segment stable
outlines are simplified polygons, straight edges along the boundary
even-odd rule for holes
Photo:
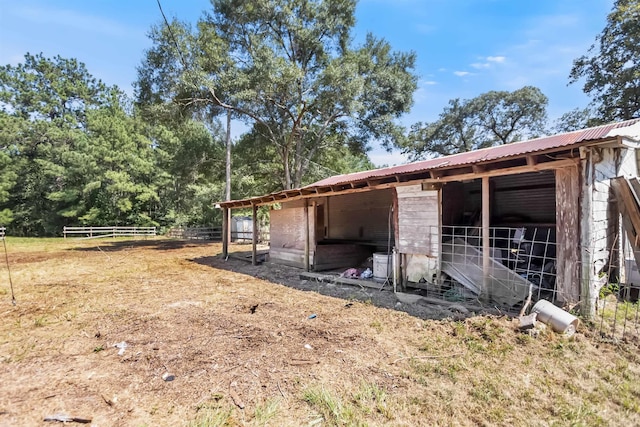
[[[600,287],[624,277],[625,258],[634,259],[640,228],[637,198],[640,188],[637,184],[640,134],[640,118],[602,126],[397,166],[331,177],[304,187],[241,200],[219,202],[227,222],[232,208],[252,208],[255,219],[258,205],[270,205],[270,261],[299,267],[308,271],[338,270],[361,265],[376,255],[383,254],[389,265],[383,275],[399,289],[413,288],[449,301],[478,300],[509,308],[518,306],[532,290],[536,298],[547,298],[565,306],[574,307],[580,302],[585,313],[592,311]],[[223,240],[223,253],[228,249],[226,236]],[[254,236],[253,260],[256,255]]]

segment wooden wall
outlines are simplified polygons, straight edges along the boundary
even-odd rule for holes
[[[271,260],[287,265],[303,268],[305,267],[305,244],[307,223],[305,219],[305,209],[303,200],[282,203],[282,209],[275,209],[270,211],[270,246],[269,255]],[[314,257],[314,247],[311,243],[310,250],[310,264],[313,265]],[[310,241],[313,242],[313,236],[310,236]],[[309,212],[313,212],[313,209],[309,208]],[[310,226],[314,223],[310,222]]]
[[[405,254],[420,254],[438,257],[440,244],[440,190],[423,190],[421,184],[397,187],[398,207],[398,251]]]
[[[394,240],[393,227],[389,231],[389,218],[390,208],[393,203],[393,190],[386,189],[327,197],[327,224],[328,228],[327,239],[368,242],[382,247],[386,247],[390,231],[392,245]]]
[[[287,248],[304,249],[305,241],[305,231],[306,223],[304,215],[304,201],[294,201],[296,202],[283,203],[281,209],[273,210],[270,211],[270,244],[272,248]]]

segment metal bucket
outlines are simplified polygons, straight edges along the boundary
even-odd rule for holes
[[[373,253],[373,276],[374,280],[381,281],[385,281],[391,277],[391,271],[392,273],[391,265],[390,254],[384,253]]]
[[[551,326],[554,331],[565,334],[567,336],[571,336],[574,334],[579,323],[579,319],[573,315],[546,300],[539,300],[533,307],[531,311],[537,313],[537,320],[538,320]]]

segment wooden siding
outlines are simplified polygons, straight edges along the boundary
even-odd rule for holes
[[[579,172],[577,167],[559,169],[555,170],[556,193],[556,233],[557,273],[556,286],[559,300],[569,304],[574,304],[578,302],[580,293],[579,278],[579,265],[580,253],[579,249],[580,223],[580,208],[579,203],[580,191]]]
[[[385,248],[391,231],[391,240],[393,244],[393,226],[389,231],[389,218],[390,208],[393,203],[392,190],[388,189],[329,197],[327,202],[328,208],[328,216],[327,223],[328,229],[327,238],[333,240],[344,240],[370,242]]]
[[[315,262],[313,263],[314,271],[319,271],[340,268],[352,268],[359,267],[366,259],[372,255],[371,248],[363,245],[353,244],[329,244],[327,245],[317,245],[315,253]]]
[[[305,233],[306,223],[304,215],[305,211],[303,206],[288,206],[284,203],[282,209],[274,210],[270,210],[270,244],[271,248],[294,248],[304,251],[305,245]]]
[[[305,253],[304,249],[288,248],[280,248],[270,247],[269,252],[269,259],[274,262],[285,265],[301,268],[305,268]],[[309,255],[310,257],[309,263],[313,266],[315,253],[311,251]]]
[[[421,184],[397,188],[398,206],[398,251],[407,254],[419,254],[437,257],[439,252],[440,238],[439,226],[440,222],[440,199],[438,190],[422,190]]]

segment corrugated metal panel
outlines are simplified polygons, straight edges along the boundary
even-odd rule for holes
[[[444,167],[461,166],[494,160],[567,146],[581,142],[603,139],[613,130],[631,126],[636,123],[640,122],[640,118],[627,121],[609,124],[583,130],[524,141],[463,153],[392,167],[375,170],[335,176],[319,181],[306,187],[309,188],[330,185],[337,185],[346,183],[407,173],[426,171]]]
[[[378,242],[387,244],[389,232],[389,210],[393,203],[392,190],[378,190],[374,191],[329,197],[328,202],[329,217],[328,226],[328,239]],[[392,245],[394,240],[393,233],[393,227],[391,227],[391,239]]]
[[[498,177],[491,179],[494,186],[494,201],[492,215],[494,222],[499,223],[518,222],[555,223],[555,177],[553,171],[544,171],[546,172],[521,174]]]
[[[515,222],[555,223],[555,178],[553,170],[536,173],[518,174],[491,178],[490,182],[493,193],[491,209],[492,225],[504,225]],[[462,211],[453,212],[448,220],[454,222],[446,225],[479,225],[480,215],[482,205],[481,180],[477,179],[472,181],[464,182],[461,195],[455,192],[448,191],[448,185],[443,188],[443,208],[446,212],[449,204],[459,205],[458,201],[451,198],[464,197]]]
[[[318,188],[392,177],[399,175],[418,173],[447,168],[457,167],[498,160],[560,148],[566,148],[579,143],[611,139],[622,133],[620,129],[632,126],[640,122],[640,118],[609,124],[573,132],[555,135],[478,150],[397,166],[361,172],[333,176],[299,189],[282,191],[263,196],[247,199],[228,202],[219,202],[221,206],[235,207],[248,206],[252,203],[279,202],[278,197],[293,196],[299,195],[302,190],[312,192]]]

